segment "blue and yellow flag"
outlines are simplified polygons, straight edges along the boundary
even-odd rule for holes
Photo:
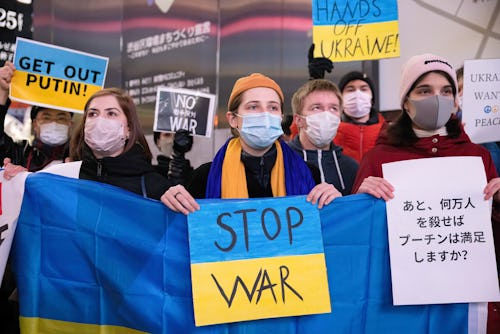
[[[74,112],[83,113],[84,106],[90,96],[101,89],[104,85],[108,63],[108,58],[57,46],[18,37],[16,43],[16,50],[14,60],[16,68],[11,84],[10,97],[14,100],[30,104]]]
[[[328,58],[335,62],[366,60],[371,60],[385,58],[399,57],[400,53],[397,0],[365,1],[339,0],[312,0],[313,40],[315,47],[315,56]]]
[[[225,200],[201,206],[200,210],[188,215],[189,237],[193,299],[196,325],[204,325],[267,318],[323,313],[331,311],[321,228],[318,209],[306,201],[305,196],[287,196],[278,201],[274,198],[232,201],[230,206]]]
[[[331,307],[331,313],[257,320],[196,327],[194,317],[186,216],[172,212],[161,203],[147,199],[111,186],[83,180],[71,179],[44,173],[35,173],[27,178],[24,198],[13,247],[13,254],[19,293],[22,333],[248,333],[419,333],[465,333],[476,324],[473,316],[469,317],[469,304],[409,306],[393,306],[392,302],[386,220],[385,203],[366,195],[347,196],[336,200],[320,212]],[[201,205],[209,205],[210,201],[200,201]]]

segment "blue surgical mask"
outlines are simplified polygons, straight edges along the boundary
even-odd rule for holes
[[[242,127],[238,130],[243,141],[253,149],[264,149],[271,146],[283,133],[281,125],[281,117],[267,112],[260,113],[253,113],[242,115],[236,115],[243,118]]]

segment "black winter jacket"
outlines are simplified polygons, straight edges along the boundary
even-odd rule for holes
[[[85,151],[79,175],[80,179],[92,180],[116,186],[143,196],[149,198],[159,200],[162,195],[172,184],[167,178],[157,173],[145,155],[140,145],[138,143],[128,151],[116,157],[107,157],[100,159],[96,159],[89,148]]]
[[[318,168],[321,176],[321,182],[326,182],[332,184],[343,196],[351,194],[351,190],[355,179],[358,168],[358,163],[352,158],[343,154],[342,152],[342,148],[331,143],[329,150],[304,150],[299,140],[299,136],[295,136],[292,141],[288,143],[291,148],[302,157],[307,163],[312,164]]]

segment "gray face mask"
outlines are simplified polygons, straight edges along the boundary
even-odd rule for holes
[[[436,130],[442,127],[447,123],[451,116],[454,108],[454,99],[438,95],[428,97],[421,100],[415,100],[409,99],[409,102],[415,106],[416,111],[415,116],[412,117],[412,121],[421,128],[427,130]]]

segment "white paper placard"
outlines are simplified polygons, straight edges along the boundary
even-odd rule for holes
[[[478,302],[500,300],[500,296],[491,224],[491,201],[485,201],[483,191],[487,181],[481,157],[442,157],[434,158],[409,160],[385,164],[382,165],[384,178],[395,187],[394,198],[387,202],[388,235],[389,243],[393,297],[393,304],[398,305]]]

